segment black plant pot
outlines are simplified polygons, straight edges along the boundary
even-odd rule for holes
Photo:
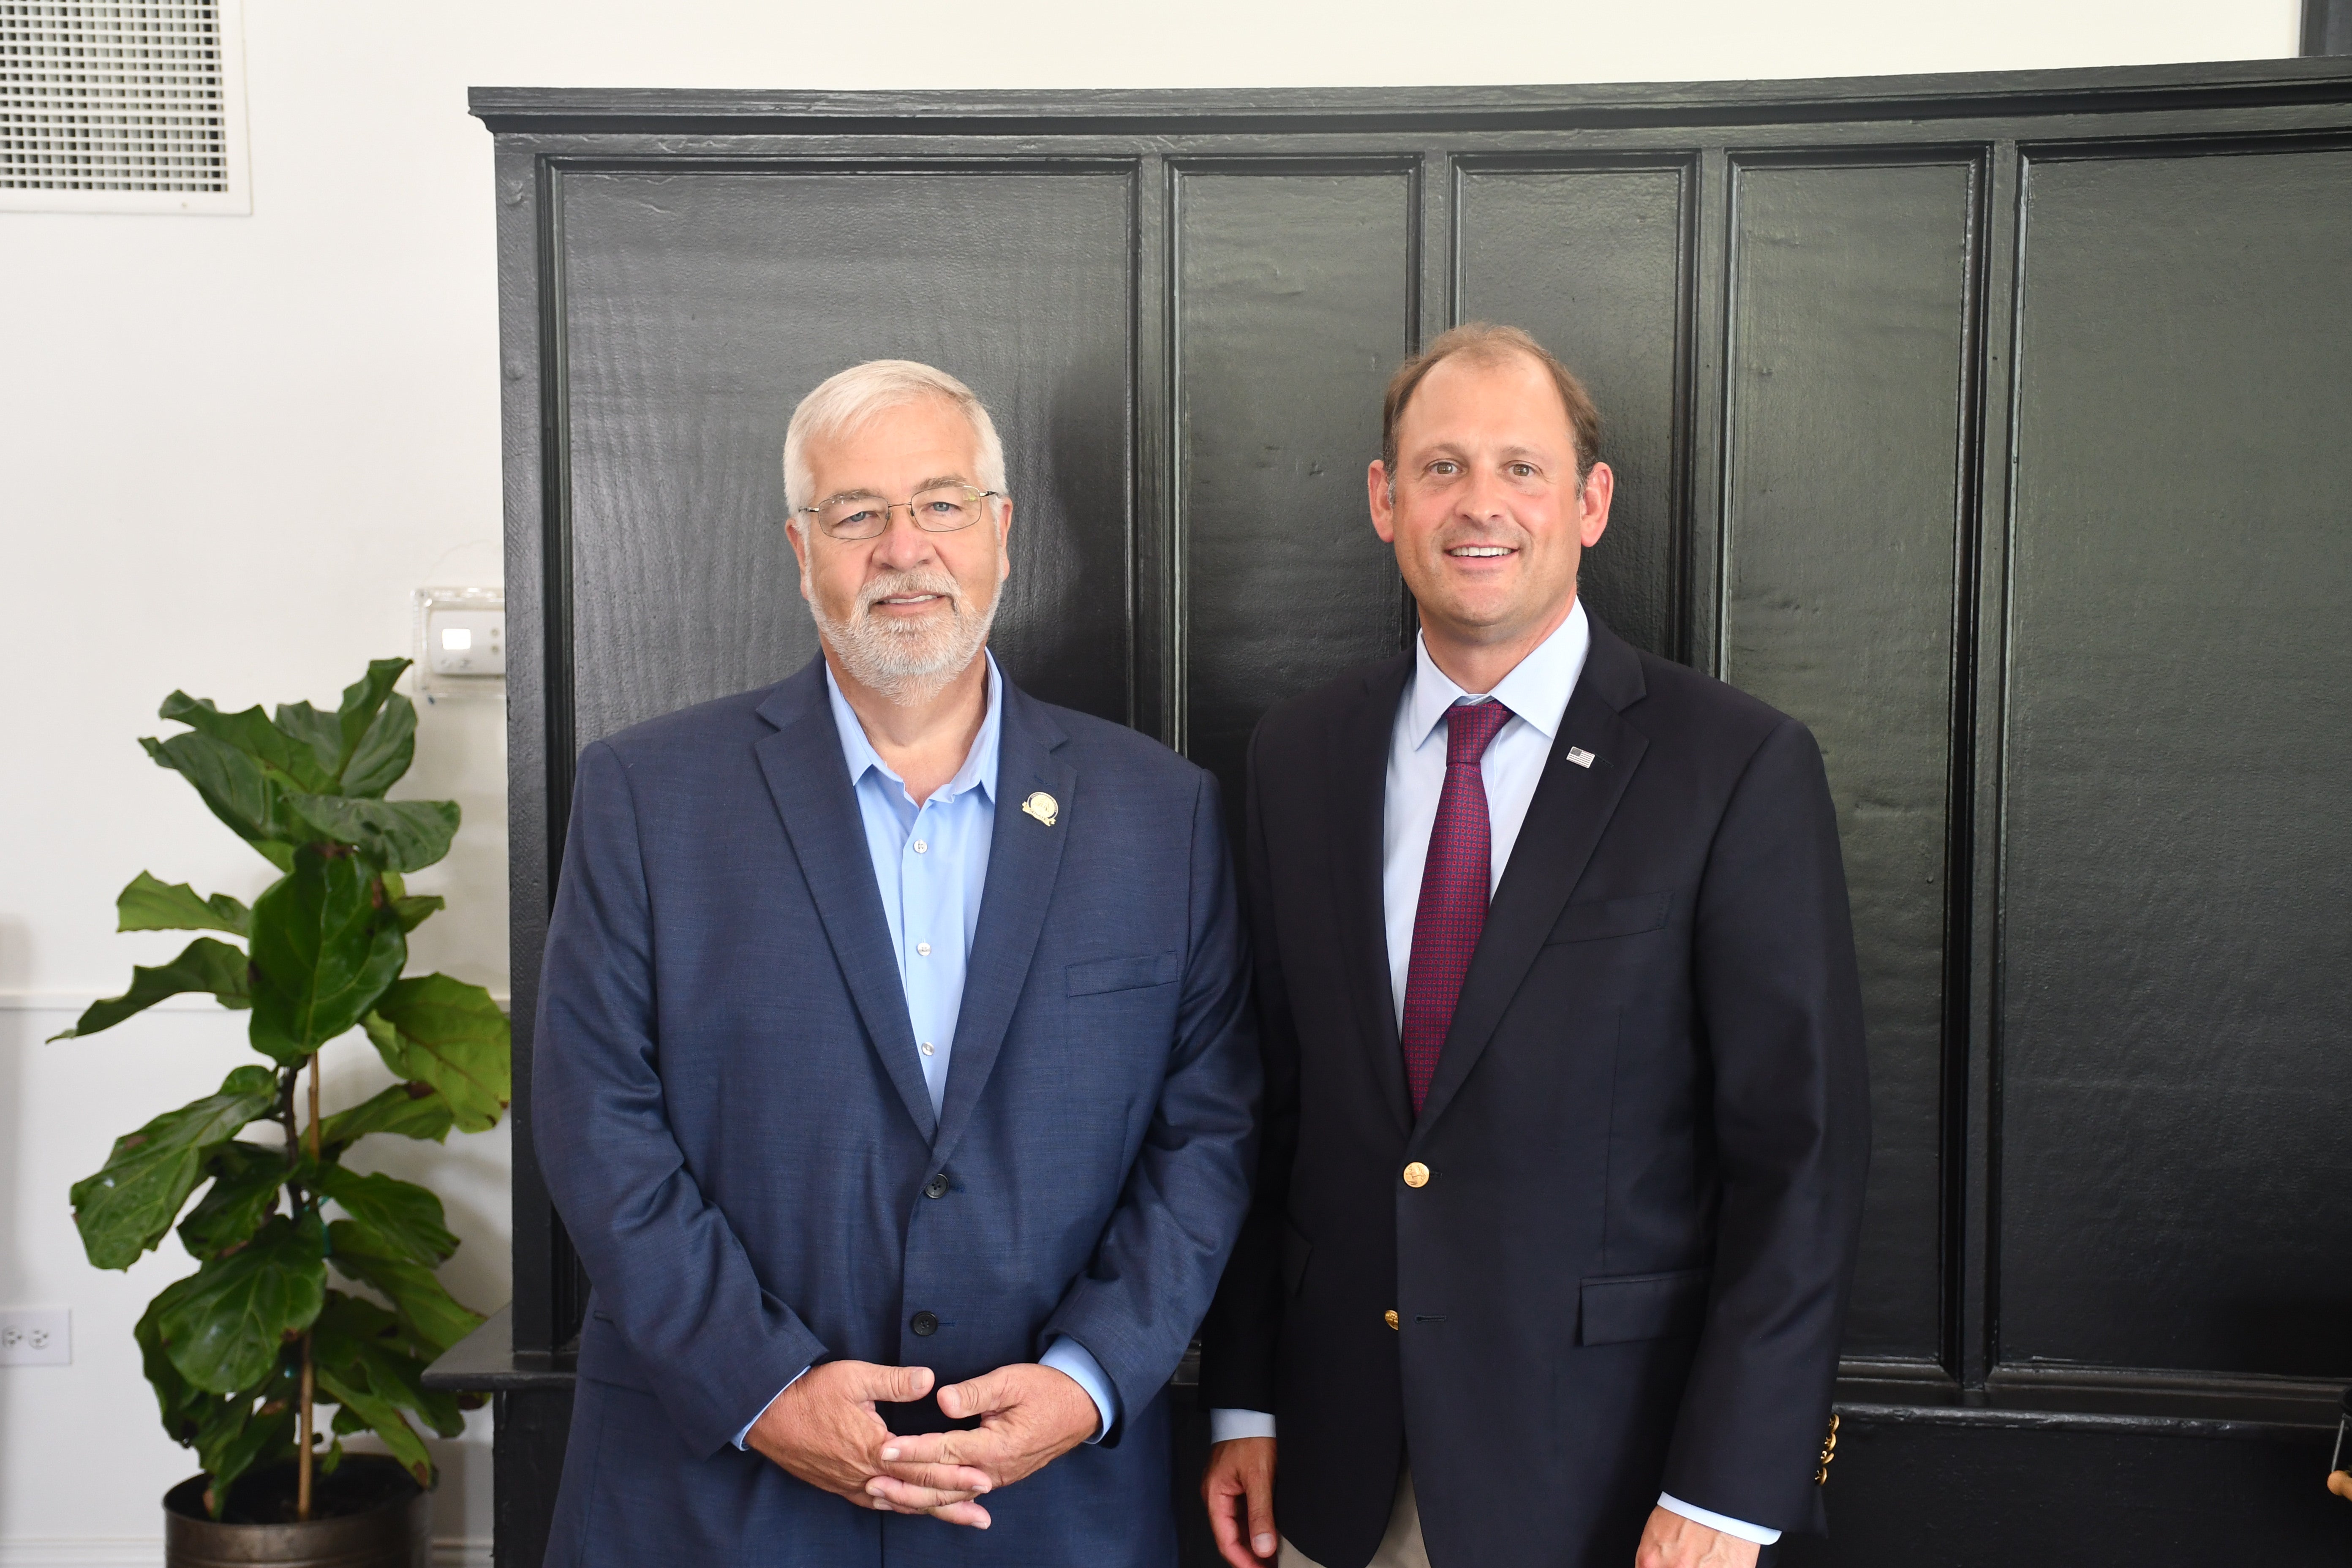
[[[208,1518],[204,1500],[206,1479],[200,1474],[174,1487],[164,1498],[167,1568],[429,1568],[431,1497],[394,1459],[371,1455],[347,1456],[333,1475],[315,1477],[312,1519],[303,1522],[293,1520],[296,1477],[292,1465],[270,1467],[239,1479],[221,1521]]]

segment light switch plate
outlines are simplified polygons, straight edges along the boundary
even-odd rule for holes
[[[420,588],[415,595],[415,690],[427,703],[460,697],[502,695],[504,688],[506,643],[503,594],[500,588]]]
[[[68,1365],[71,1363],[70,1309],[59,1308],[0,1308],[0,1365]]]

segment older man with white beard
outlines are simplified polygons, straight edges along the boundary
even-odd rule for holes
[[[549,941],[534,1050],[536,1128],[548,1184],[593,1281],[551,1563],[1170,1565],[1174,1560],[1163,1387],[1208,1303],[1246,1205],[1258,1073],[1237,915],[1213,780],[1163,748],[1117,725],[1034,701],[1006,680],[984,646],[1004,582],[1013,507],[994,426],[968,387],[930,366],[881,360],[842,371],[800,404],[783,443],[792,539],[823,656],[780,685],[667,716],[585,749]]]

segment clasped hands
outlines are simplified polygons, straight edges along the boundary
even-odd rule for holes
[[[925,1513],[951,1523],[985,1530],[992,1518],[978,1500],[991,1490],[1019,1481],[1092,1437],[1101,1419],[1091,1396],[1066,1373],[1035,1363],[1013,1364],[938,1390],[940,1408],[951,1419],[980,1418],[979,1428],[904,1436],[889,1432],[876,1405],[919,1400],[931,1391],[935,1377],[929,1369],[843,1361],[818,1363],[779,1395],[752,1426],[746,1445],[803,1481],[866,1508],[906,1514]]]

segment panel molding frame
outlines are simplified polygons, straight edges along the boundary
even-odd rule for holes
[[[1680,167],[1685,187],[1676,432],[1679,645],[1699,668],[1720,670],[1729,420],[1730,237],[1741,168],[1863,161],[1946,162],[1962,146],[1974,149],[1972,404],[1963,508],[1973,561],[1956,604],[1955,744],[1949,888],[1967,914],[1948,923],[1948,1003],[1966,1021],[1947,1034],[1945,1139],[1958,1175],[1946,1184],[1947,1342],[1940,1363],[1849,1363],[1840,1397],[1856,1414],[1902,1407],[1907,1419],[1990,1422],[1989,1410],[2247,1436],[2273,1427],[2279,1400],[2311,1415],[2334,1384],[2137,1369],[2021,1369],[1998,1361],[2001,869],[2015,489],[2017,330],[2031,163],[2089,158],[2184,156],[2352,146],[2352,61],[2341,58],[2022,73],[1622,87],[1156,92],[761,93],[485,88],[471,92],[472,110],[496,135],[508,560],[516,583],[509,721],[518,1106],[528,1104],[530,1014],[569,798],[572,754],[569,439],[562,252],[562,175],[570,171],[1132,172],[1130,363],[1136,482],[1130,553],[1132,715],[1139,726],[1181,747],[1187,705],[1185,558],[1176,486],[1175,210],[1184,172],[1412,171],[1413,342],[1458,310],[1460,182],[1486,168]],[[527,1114],[517,1116],[515,1356],[559,1365],[576,1268],[539,1181]],[[2173,1404],[2182,1414],[2113,1410],[2125,1394]],[[1883,1384],[1909,1390],[1908,1403],[1865,1398]]]

